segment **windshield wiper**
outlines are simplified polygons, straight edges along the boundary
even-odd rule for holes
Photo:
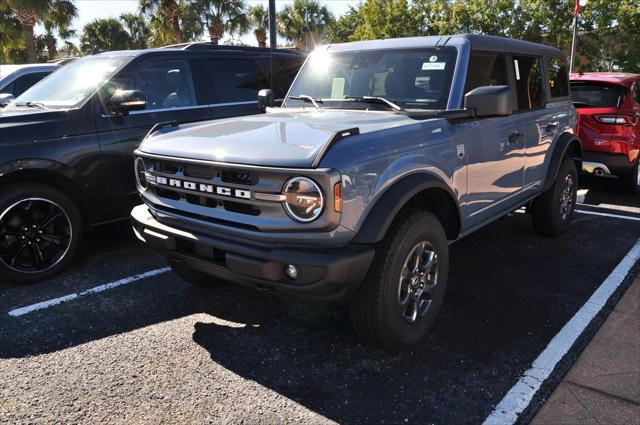
[[[312,103],[316,109],[321,109],[320,105],[318,104],[323,103],[323,102],[321,98],[319,98],[307,95],[302,94],[302,95],[293,96],[289,96],[290,99],[299,100],[300,100]]]
[[[24,106],[34,108],[46,109],[46,107],[43,103],[37,102],[28,101],[26,102],[21,102],[15,103],[15,106]]]
[[[382,97],[372,96],[344,96],[344,99],[350,99],[355,100],[360,102],[371,103],[383,104],[397,111],[403,111],[404,109],[400,106],[393,102]]]

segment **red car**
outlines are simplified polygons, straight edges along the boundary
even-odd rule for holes
[[[571,97],[579,115],[578,134],[583,146],[583,171],[600,176],[616,175],[626,187],[635,194],[640,190],[640,175],[638,168],[640,145],[640,74],[618,73],[585,73],[571,75]]]

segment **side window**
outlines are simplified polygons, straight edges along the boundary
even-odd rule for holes
[[[569,90],[568,73],[566,61],[558,58],[551,58],[547,60],[548,74],[550,94],[552,98],[565,97],[569,95]]]
[[[273,65],[273,69],[274,99],[283,99],[304,61],[304,58],[280,58],[282,59],[275,58]]]
[[[49,74],[49,72],[39,72],[37,73],[31,73],[20,77],[13,82],[13,90],[12,94],[17,97],[18,96],[37,83]]]
[[[181,107],[188,107],[197,105],[193,79],[189,64],[186,60],[169,60],[150,63],[146,64],[134,71],[131,77],[119,88],[125,90],[139,90],[145,94],[147,102],[146,110],[154,110]]]
[[[469,61],[464,94],[472,90],[481,86],[502,85],[509,85],[506,69],[506,58],[502,55],[491,53],[486,53],[472,52],[470,56]]]
[[[529,110],[539,108],[545,106],[545,90],[543,84],[543,80],[542,76],[540,58],[536,57],[520,56],[513,56],[513,64],[516,81],[516,85],[518,100],[518,110]]]
[[[269,83],[264,76],[258,73],[253,61],[244,59],[212,59],[206,61],[206,66],[210,71],[210,76],[207,80],[207,84],[209,95],[213,103],[222,103],[248,101],[256,101],[257,97],[257,93],[260,89],[269,88]]]

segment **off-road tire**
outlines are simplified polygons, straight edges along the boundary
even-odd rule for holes
[[[60,248],[57,255],[59,259],[46,266],[42,265],[41,270],[35,269],[31,271],[16,270],[16,263],[12,268],[9,263],[9,257],[0,260],[0,279],[12,283],[33,283],[50,278],[58,274],[66,268],[73,262],[82,243],[84,232],[84,228],[82,216],[76,204],[66,195],[57,189],[47,185],[38,183],[14,183],[0,187],[0,217],[4,217],[0,221],[0,254],[7,253],[15,249],[16,245],[5,238],[10,233],[17,231],[11,227],[13,220],[9,218],[14,208],[25,205],[29,199],[38,200],[41,206],[50,206],[63,212],[62,219],[65,228],[70,228],[68,238],[64,240],[64,248]],[[34,240],[26,250],[37,244]]]
[[[400,216],[389,230],[386,237],[378,249],[371,269],[349,303],[349,313],[352,324],[358,336],[366,343],[378,346],[388,351],[396,352],[418,343],[426,335],[433,324],[443,301],[447,283],[449,263],[448,242],[444,229],[438,219],[429,212],[415,209],[406,212]],[[421,241],[429,242],[437,256],[437,283],[431,297],[432,303],[422,318],[413,323],[407,323],[398,300],[400,296],[400,276],[405,262],[413,247]]]
[[[182,262],[174,261],[170,261],[170,265],[173,272],[184,281],[196,287],[207,288],[212,288],[217,286],[221,281],[215,277],[212,276],[194,269]]]
[[[575,162],[568,158],[562,163],[555,181],[551,187],[535,199],[531,205],[531,214],[534,227],[537,232],[542,235],[548,237],[556,237],[567,231],[574,214],[577,196],[578,178]],[[563,193],[565,189],[565,183],[567,178],[572,179],[572,189],[570,210],[566,216],[562,216]]]

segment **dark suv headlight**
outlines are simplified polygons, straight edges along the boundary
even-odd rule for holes
[[[147,169],[144,160],[140,157],[135,159],[134,165],[136,182],[138,187],[140,191],[146,191],[148,187],[148,183],[146,175]]]
[[[283,193],[286,197],[284,204],[285,209],[290,216],[295,220],[301,222],[310,222],[318,218],[322,213],[324,206],[324,197],[320,188],[313,180],[305,177],[296,177],[287,181],[284,186]]]

